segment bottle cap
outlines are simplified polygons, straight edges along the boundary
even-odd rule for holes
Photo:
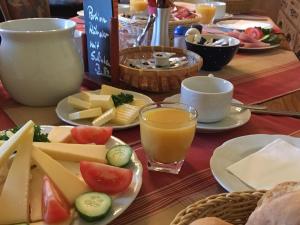
[[[177,26],[174,31],[174,35],[185,35],[186,31],[190,28],[185,26],[180,25],[182,26]]]

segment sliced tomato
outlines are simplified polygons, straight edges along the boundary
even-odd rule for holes
[[[78,126],[71,129],[71,134],[73,138],[77,143],[81,144],[85,144],[94,143],[99,145],[103,145],[104,144],[108,141],[112,134],[112,130],[114,130],[110,127],[104,127],[84,126]]]
[[[264,34],[263,33],[261,29],[259,28],[247,28],[245,31],[246,34],[255,39],[258,40],[262,38]]]
[[[70,207],[67,202],[64,198],[59,191],[47,176],[46,175],[43,179],[42,200],[42,206],[43,220],[47,223],[56,223],[61,222],[69,218],[70,216]]]
[[[131,182],[133,174],[130,169],[116,167],[94,162],[82,161],[80,163],[80,169],[82,177],[91,189],[98,192],[103,192],[107,194],[116,194],[124,191],[127,189]]]

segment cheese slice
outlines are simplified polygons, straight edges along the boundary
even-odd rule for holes
[[[23,139],[19,143],[16,149],[17,151],[16,155],[14,158],[2,190],[0,197],[0,224],[3,225],[21,223],[28,222],[29,218],[28,207],[29,209],[29,189],[30,169],[31,155],[33,135],[33,127],[31,130],[24,135]]]
[[[38,221],[42,220],[42,194],[43,182],[43,178],[45,175],[40,168],[37,167],[31,170],[30,190],[29,193],[30,213],[30,220],[31,222]]]
[[[103,163],[107,163],[106,158],[107,149],[105,145],[85,144],[76,144],[56,143],[35,142],[34,145],[37,149],[38,148],[49,155],[50,156],[57,160],[61,160],[78,162],[82,160],[99,162]]]
[[[74,141],[71,135],[71,131],[72,127],[54,126],[48,134],[48,139],[50,142],[57,143],[73,143]]]
[[[32,151],[32,156],[34,160],[37,164],[51,180],[61,192],[69,203],[71,205],[73,205],[76,198],[81,194],[89,191],[89,189],[85,183],[64,167],[58,162],[48,155],[40,150],[34,147]]]
[[[0,150],[0,166],[4,165],[3,164],[16,149],[16,148],[20,143],[24,141],[24,138],[28,132],[32,129],[34,125],[33,121],[30,120],[17,131],[14,135],[10,137],[10,139],[6,141],[1,145]]]
[[[147,104],[145,100],[143,99],[134,98],[133,102],[130,103],[131,105],[136,106],[140,108]]]
[[[101,86],[100,94],[103,95],[119,95],[122,91],[122,89],[121,89],[107,85],[103,84]]]
[[[103,114],[92,121],[92,124],[95,126],[101,126],[108,122],[114,118],[116,113],[116,109],[115,108],[111,108],[111,109],[107,111]]]
[[[76,112],[72,113],[69,114],[69,119],[72,120],[84,119],[88,118],[92,118],[100,116],[102,114],[102,110],[101,107],[96,107],[98,108],[93,108],[89,109]]]
[[[114,123],[122,125],[126,125],[134,122],[138,116],[139,112],[139,107],[127,104],[124,104],[116,108],[116,114],[112,121]]]
[[[68,103],[75,108],[82,109],[87,109],[91,108],[91,103],[90,103],[79,98],[73,96],[69,96],[68,99]]]
[[[112,99],[111,95],[96,94],[88,92],[83,92],[81,93],[82,99],[83,99],[91,103],[92,107],[96,107],[99,106],[105,111],[106,111],[114,107],[114,103]]]

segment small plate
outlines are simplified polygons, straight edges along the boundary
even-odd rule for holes
[[[230,113],[226,118],[221,121],[213,123],[200,123],[198,122],[196,127],[198,131],[205,132],[219,132],[239,127],[243,125],[248,122],[251,116],[251,111],[247,109],[240,110],[240,108],[234,107],[232,105]],[[172,96],[165,99],[164,101],[173,102],[179,102],[180,100],[180,94],[177,94]],[[240,103],[242,103],[241,102],[233,98],[233,102]]]
[[[225,169],[229,166],[251,154],[259,150],[268,144],[279,138],[284,140],[293,145],[300,148],[300,138],[297,138],[285,135],[276,135],[258,134],[253,135],[249,135],[236,138],[230,140],[223,143],[222,145],[215,149],[210,161],[210,167],[215,178],[223,188],[230,192],[241,191],[254,190]]]
[[[67,97],[63,99],[57,104],[56,111],[57,116],[63,121],[67,123],[75,126],[82,125],[92,125],[92,119],[88,119],[74,120],[75,121],[69,120],[68,114],[78,111],[80,110],[75,109],[70,105],[68,104]],[[130,94],[134,96],[134,98],[137,98],[145,100],[146,104],[151,103],[154,101],[149,97],[140,93],[126,90],[121,91],[124,93]],[[110,126],[114,129],[124,129],[132,127],[139,125],[139,121],[138,118],[131,124],[125,125],[117,125],[112,123],[108,123],[104,125]],[[80,96],[80,93],[78,93],[73,95],[73,96],[78,97]],[[95,90],[98,91],[100,90]]]
[[[216,23],[217,26],[229,29],[238,30],[245,30],[250,27],[257,27],[266,28],[268,29],[273,27],[272,24],[268,23],[269,22],[265,22],[250,20],[223,20]]]
[[[221,18],[216,18],[213,20],[218,21],[232,18],[233,16],[233,14],[225,13],[225,15]]]
[[[239,47],[239,50],[248,51],[260,51],[272,49],[280,47],[280,44],[274,44],[276,45],[271,45],[266,47],[254,48]]]

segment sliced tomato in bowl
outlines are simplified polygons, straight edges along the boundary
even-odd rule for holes
[[[51,181],[49,177],[45,176],[43,179],[42,200],[42,208],[43,220],[47,223],[51,224],[52,223],[56,223],[61,222],[67,220],[70,216],[70,207],[68,203],[59,191]]]
[[[105,144],[108,141],[112,134],[113,129],[110,127],[101,127],[89,126],[81,125],[83,126],[78,126],[71,129],[71,134],[73,139],[79,144],[88,144],[93,143],[101,145]]]
[[[116,167],[100,163],[84,161],[80,161],[80,168],[81,174],[84,180],[93,191],[102,192],[108,194],[116,194],[125,191],[129,186],[132,180],[133,174],[132,170],[129,169]]]

